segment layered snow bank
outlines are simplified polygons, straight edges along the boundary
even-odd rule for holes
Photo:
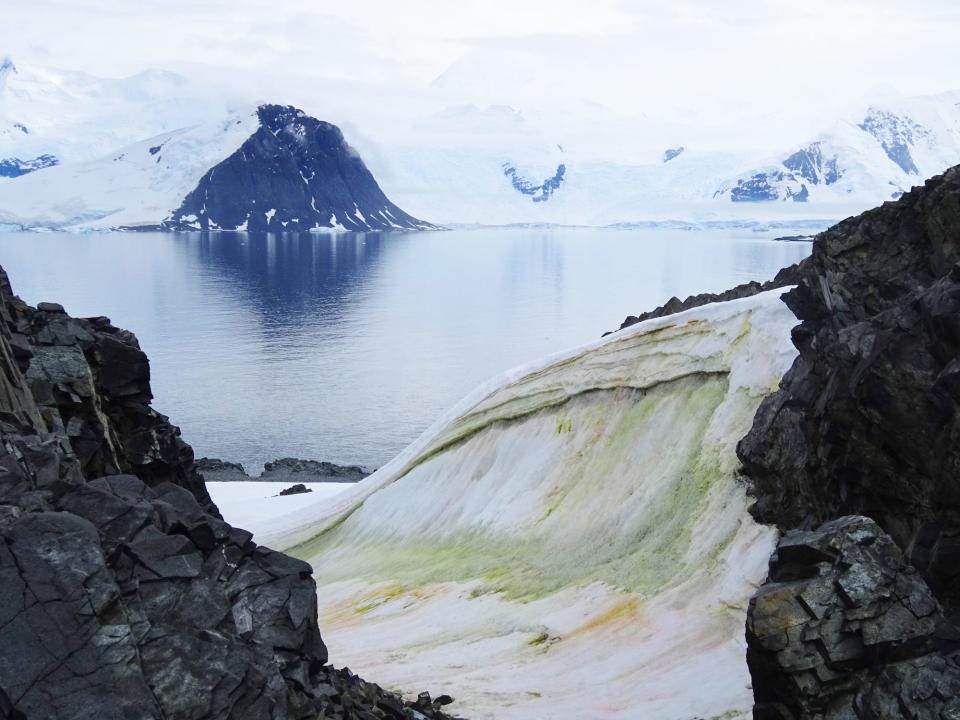
[[[477,718],[702,718],[747,716],[752,702],[742,640],[747,599],[763,579],[776,532],[751,521],[744,489],[736,477],[735,443],[747,432],[761,398],[775,389],[794,356],[789,333],[796,320],[779,299],[780,290],[642,323],[592,344],[509,373],[477,390],[386,467],[339,496],[285,515],[259,532],[258,540],[311,561],[318,580],[321,628],[335,660],[401,689],[428,685],[456,696],[458,713]]]

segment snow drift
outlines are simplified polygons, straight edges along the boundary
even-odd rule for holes
[[[711,305],[636,325],[594,343],[514,371],[478,389],[389,464],[353,488],[262,524],[256,539],[311,561],[318,581],[321,629],[336,658],[397,688],[419,687],[426,679],[458,698],[458,712],[477,718],[605,717],[674,719],[747,716],[752,703],[743,645],[744,610],[756,585],[763,580],[776,533],[749,518],[744,488],[737,478],[736,442],[747,432],[760,399],[774,389],[795,355],[789,332],[796,321],[775,290],[746,299]]]

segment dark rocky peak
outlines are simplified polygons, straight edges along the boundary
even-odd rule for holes
[[[867,515],[892,537],[950,612],[960,611],[960,278],[960,168],[954,168],[893,201],[835,226],[816,237],[812,256],[799,267],[799,285],[784,298],[802,323],[792,334],[799,356],[776,392],[762,402],[750,431],[737,449],[757,501],[753,511],[758,520],[783,528],[807,527],[848,514]]]
[[[929,131],[908,117],[898,115],[882,109],[871,107],[859,127],[872,136],[879,142],[889,159],[898,165],[905,173],[920,175],[910,152],[910,148],[930,135]]]
[[[780,170],[772,170],[767,172],[757,173],[747,178],[738,179],[736,186],[730,189],[730,199],[734,202],[751,202],[781,200],[791,200],[795,202],[806,202],[810,193],[805,184],[801,183],[793,173]]]
[[[828,185],[836,183],[842,175],[842,171],[838,166],[838,159],[836,155],[828,158],[824,157],[822,143],[818,141],[791,154],[783,163],[786,168],[792,171],[813,185],[821,184]]]
[[[170,230],[209,230],[214,229],[283,232],[306,232],[311,230],[334,229],[357,231],[432,229],[433,225],[410,216],[387,198],[356,151],[347,144],[339,128],[310,116],[291,106],[263,105],[257,111],[260,127],[239,149],[205,174],[197,186],[162,225]]]
[[[560,187],[564,181],[567,170],[566,165],[562,163],[558,165],[553,175],[538,183],[530,180],[522,175],[515,166],[509,163],[503,163],[502,167],[504,174],[510,181],[513,188],[521,194],[529,197],[534,203],[547,202]]]

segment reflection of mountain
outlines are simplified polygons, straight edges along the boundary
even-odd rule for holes
[[[380,233],[343,233],[334,235],[296,234],[204,234],[178,235],[175,240],[198,259],[205,273],[224,281],[231,292],[242,294],[242,303],[254,311],[263,327],[295,329],[307,319],[311,324],[336,325],[349,304],[342,299],[360,290],[371,272],[378,266],[386,237]],[[388,239],[394,243],[403,241],[399,235]]]

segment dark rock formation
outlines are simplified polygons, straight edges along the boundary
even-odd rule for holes
[[[523,195],[529,196],[534,203],[547,202],[553,194],[563,184],[566,174],[566,165],[562,163],[558,165],[554,174],[539,183],[535,183],[522,176],[516,168],[509,163],[504,163],[502,167],[505,176],[509,178],[513,188]]]
[[[678,146],[666,149],[662,156],[662,162],[666,163],[674,159],[680,155],[685,151],[685,146]]]
[[[322,461],[293,458],[281,458],[265,464],[263,472],[258,476],[250,476],[241,464],[213,458],[202,458],[195,464],[205,480],[218,482],[227,481],[310,482],[340,482],[349,483],[358,482],[374,472],[361,466],[350,465],[344,466]]]
[[[851,516],[827,523],[814,531],[792,531],[782,538],[771,561],[769,580],[751,600],[747,626],[748,660],[755,692],[755,719],[784,720],[798,718],[948,718],[960,710],[960,637],[946,620],[936,599],[917,571],[906,562],[894,542],[871,519]]]
[[[809,198],[809,186],[828,186],[837,183],[844,174],[836,154],[829,156],[824,154],[823,143],[816,141],[793,152],[776,167],[758,172],[738,179],[733,187],[721,189],[715,195],[728,193],[732,202],[759,202],[779,200],[791,200],[795,202],[806,202]]]
[[[843,170],[839,168],[837,156],[825,157],[823,151],[823,146],[821,142],[814,142],[806,147],[796,151],[783,161],[783,166],[805,181],[813,185],[831,185],[839,181],[843,174]]]
[[[881,146],[889,159],[896,164],[906,173],[914,175],[920,174],[909,149],[929,135],[929,131],[907,117],[876,108],[870,108],[864,120],[858,127],[872,136]]]
[[[795,174],[785,171],[775,170],[767,172],[757,173],[747,178],[741,178],[729,192],[731,201],[736,202],[754,202],[771,201],[780,199],[804,202],[808,199],[809,192],[805,184],[800,183]]]
[[[303,483],[299,483],[287,488],[280,491],[279,496],[286,496],[298,494],[302,494],[312,492],[312,489],[308,489]]]
[[[682,301],[676,297],[672,297],[663,305],[637,316],[628,316],[618,329],[620,330],[646,320],[667,316],[712,303],[750,297],[764,291],[771,290],[796,284],[798,277],[798,269],[803,263],[796,265],[789,266],[779,271],[773,280],[762,283],[752,281],[735,287],[721,293],[704,293],[689,297]]]
[[[753,511],[759,521],[777,524],[782,530],[805,527],[848,514],[871,516],[891,536],[924,575],[943,604],[953,609],[960,600],[960,267],[954,264],[960,261],[960,169],[955,168],[890,203],[841,223],[818,236],[812,256],[799,267],[800,284],[784,298],[802,323],[793,333],[800,355],[776,392],[762,403],[749,434],[737,449],[758,500]]]
[[[263,472],[258,480],[284,482],[295,480],[314,482],[343,482],[348,483],[357,482],[370,475],[372,471],[359,466],[342,466],[327,462],[289,458],[282,458],[272,462],[265,463]]]
[[[163,224],[164,228],[177,230],[242,229],[251,231],[304,232],[314,229],[338,227],[354,231],[406,229],[434,229],[433,225],[410,216],[387,198],[355,150],[347,144],[339,128],[306,115],[290,106],[264,105],[258,109],[260,127],[237,151],[207,172],[197,186]]]
[[[771,562],[770,579],[750,604],[747,632],[757,718],[858,718],[960,718],[960,419],[960,168],[954,168],[894,201],[837,225],[816,237],[813,254],[798,267],[798,286],[783,297],[802,323],[792,336],[800,354],[776,393],[765,399],[738,451],[757,502],[751,510],[757,519],[788,531]]]
[[[243,465],[239,463],[235,463],[215,458],[210,458],[204,457],[197,460],[195,464],[198,471],[203,477],[205,481],[211,482],[236,481],[247,481],[253,479],[247,473]]]
[[[317,626],[316,589],[309,565],[252,543],[250,533],[232,527],[221,519],[193,465],[192,451],[166,419],[150,408],[149,367],[132,334],[113,327],[105,317],[77,321],[53,303],[33,309],[12,296],[6,276],[0,272],[0,717],[36,720],[148,718],[254,718],[268,720],[331,718],[443,718],[440,710],[422,708],[326,664],[327,654]]]

